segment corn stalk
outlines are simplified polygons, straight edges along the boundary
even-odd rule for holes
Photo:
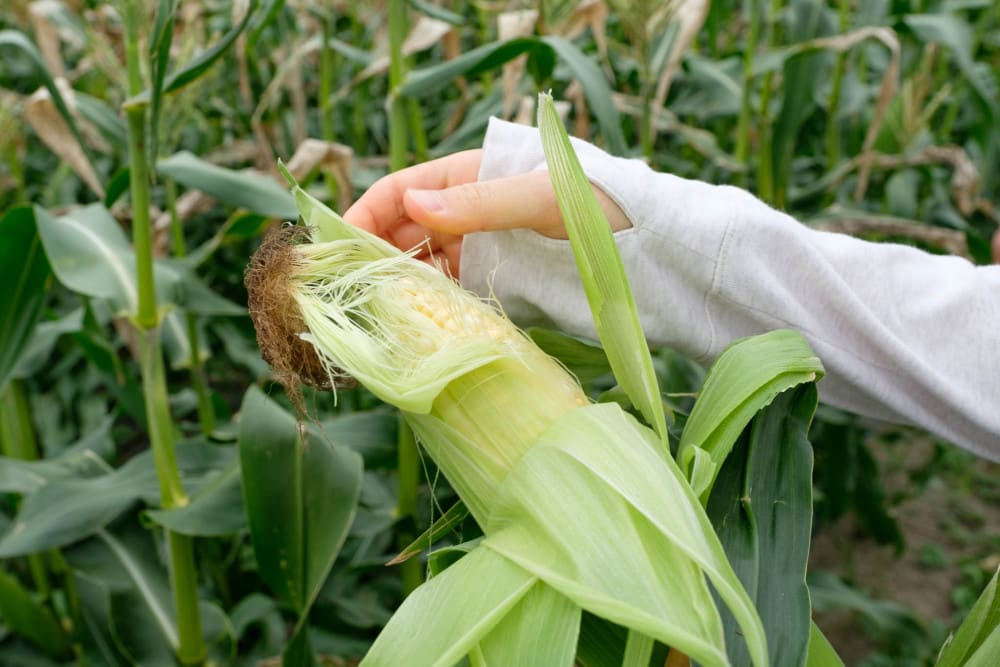
[[[138,293],[138,308],[133,321],[137,329],[142,380],[150,442],[156,466],[162,507],[168,509],[186,506],[188,498],[182,485],[175,451],[160,331],[161,315],[157,305],[153,270],[152,227],[149,214],[150,200],[146,142],[147,130],[146,115],[147,103],[136,99],[143,91],[140,65],[138,27],[139,11],[135,0],[126,0],[125,5],[125,49],[127,64],[128,92],[132,100],[124,105],[127,121],[130,164],[130,184]],[[207,654],[201,628],[192,538],[167,530],[168,559],[178,628],[177,656],[185,664],[200,663]]]

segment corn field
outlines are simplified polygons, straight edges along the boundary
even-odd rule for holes
[[[646,342],[612,234],[567,138],[572,135],[678,176],[741,186],[811,227],[989,263],[1000,214],[1000,6],[989,0],[454,1],[306,2],[299,0],[10,0],[0,10],[0,318],[0,665],[349,665],[396,666],[967,665],[1000,665],[1000,487],[998,469],[912,427],[887,428],[817,402],[824,365],[799,333],[785,329],[732,342],[709,368]],[[548,328],[518,329],[495,305],[466,293],[443,272],[344,222],[340,214],[386,173],[480,145],[491,116],[537,126],[600,341],[585,340]],[[864,542],[949,573],[949,606],[932,618],[867,589],[856,573]],[[904,501],[948,484],[984,509],[970,519],[959,511],[948,535],[963,551],[954,557],[909,531]]]

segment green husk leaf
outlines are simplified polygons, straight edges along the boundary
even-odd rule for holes
[[[491,632],[486,635],[470,656],[473,667],[502,667],[508,665],[542,665],[554,667],[571,667],[574,663],[581,618],[581,608],[544,583],[538,582],[531,589]]]
[[[542,93],[539,97],[539,126],[550,175],[597,331],[617,380],[644,418],[658,435],[666,450],[668,439],[665,416],[653,364],[624,267],[609,224],[573,150],[567,134],[556,112],[551,95]]]
[[[682,434],[677,457],[696,494],[706,500],[721,466],[737,438],[756,413],[782,392],[797,385],[818,380],[824,373],[823,366],[801,334],[788,330],[777,330],[762,335],[736,341],[724,350],[710,370]]]
[[[362,662],[362,667],[395,667],[399,665],[425,665],[429,667],[450,667],[470,652],[477,643],[499,623],[536,584],[537,578],[493,551],[480,547],[414,591],[392,617]]]
[[[486,529],[485,545],[507,556],[588,611],[674,646],[704,665],[727,665],[719,615],[702,573],[707,574],[720,597],[727,603],[742,629],[755,665],[768,665],[766,642],[760,620],[728,561],[706,515],[673,460],[655,445],[654,435],[612,403],[582,407],[556,420],[511,472],[501,486]]]

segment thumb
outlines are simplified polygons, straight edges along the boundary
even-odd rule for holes
[[[404,195],[403,204],[410,219],[433,230],[459,236],[468,233],[526,228],[554,238],[566,238],[561,216],[548,174],[542,170],[500,179],[468,183],[440,190],[408,189]]]

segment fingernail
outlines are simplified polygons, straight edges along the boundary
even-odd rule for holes
[[[430,190],[410,189],[408,192],[413,201],[421,207],[425,212],[432,213],[436,213],[444,210],[445,206],[443,198],[438,190]]]

